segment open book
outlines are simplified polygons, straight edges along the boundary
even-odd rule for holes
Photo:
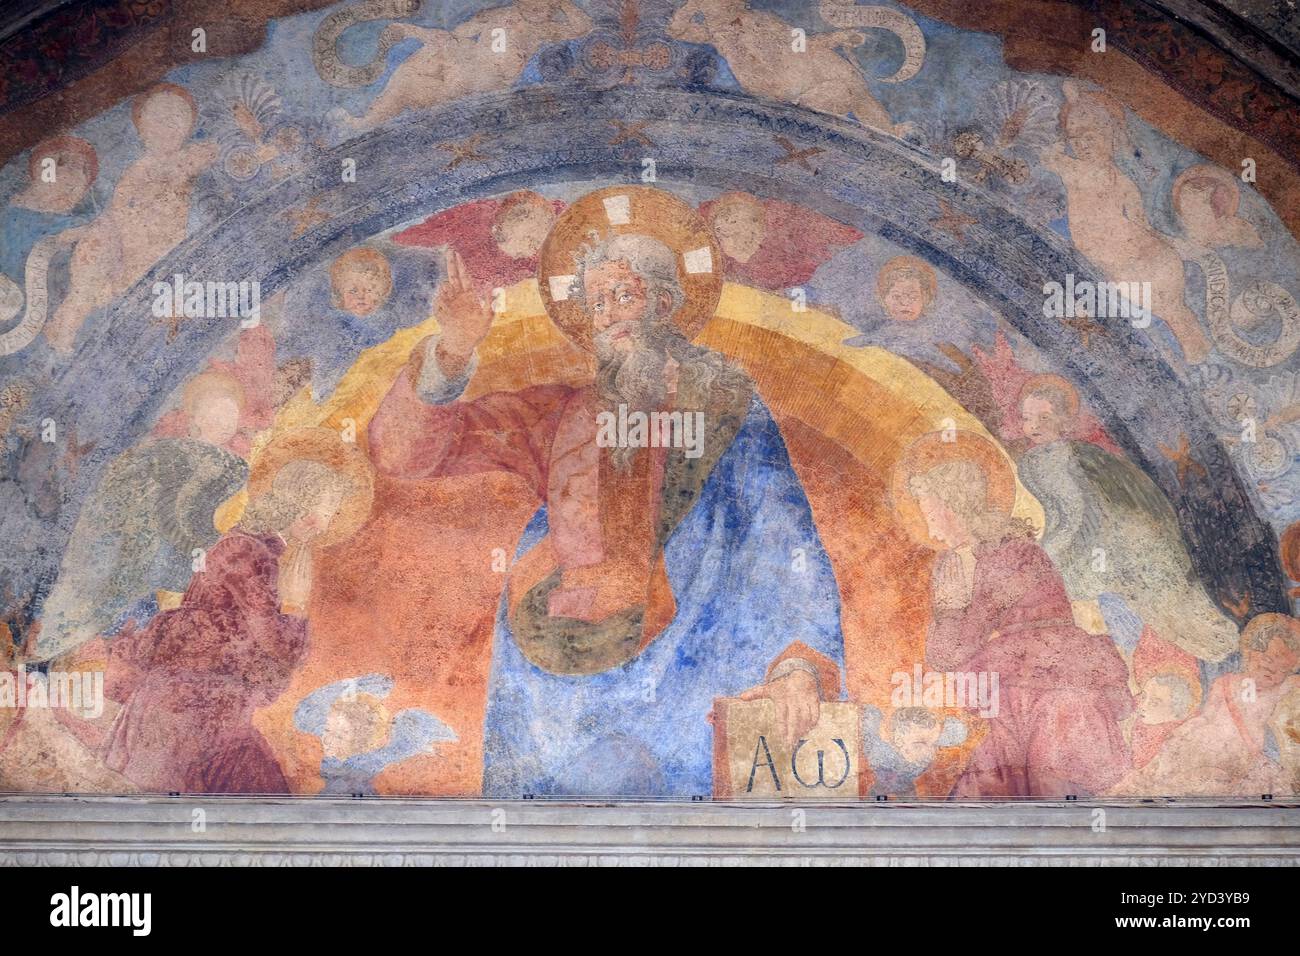
[[[860,712],[856,704],[841,702],[822,702],[819,723],[792,746],[787,745],[775,721],[775,705],[769,700],[742,701],[734,698],[718,698],[714,704],[714,741],[713,796],[718,799],[859,800],[859,778],[862,765]]]

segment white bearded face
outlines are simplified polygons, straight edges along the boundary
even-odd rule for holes
[[[731,373],[723,356],[691,343],[674,322],[686,299],[676,254],[659,240],[643,235],[626,233],[591,245],[576,257],[577,282],[569,294],[582,305],[591,322],[597,361],[597,392],[608,408],[622,404],[633,410],[662,409],[668,399],[670,359],[675,365],[678,381],[688,380],[695,389],[707,391],[716,388],[739,390],[744,387],[744,379]],[[612,449],[617,464],[623,465],[634,449]]]
[[[606,261],[587,270],[583,276],[587,310],[592,322],[593,337],[599,359],[603,362],[628,354],[642,341],[646,320],[654,310],[654,305],[649,298],[644,278],[636,273],[626,261]]]
[[[624,234],[600,243],[583,254],[577,264],[580,277],[579,296],[592,323],[593,340],[601,363],[620,360],[672,329],[671,320],[684,300],[675,254],[662,243],[648,236]]]

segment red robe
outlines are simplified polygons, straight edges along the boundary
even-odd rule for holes
[[[1018,796],[1059,797],[1102,792],[1121,778],[1131,762],[1119,723],[1132,709],[1126,666],[1108,636],[1089,634],[1074,624],[1070,602],[1062,580],[1047,554],[1028,537],[1013,537],[977,548],[972,597],[965,609],[937,611],[927,643],[927,663],[936,671],[998,674],[999,696],[997,713],[989,718],[989,733],[974,752],[953,796],[971,798]]]
[[[514,564],[508,587],[512,611],[537,583],[559,569],[562,583],[549,595],[548,614],[597,622],[635,605],[645,607],[641,650],[671,622],[677,609],[662,550],[653,543],[663,495],[665,450],[660,448],[638,455],[626,473],[616,473],[598,447],[596,417],[600,406],[593,386],[540,385],[514,393],[492,393],[473,399],[431,405],[416,394],[410,365],[396,380],[369,426],[368,441],[371,456],[380,473],[412,480],[507,470],[527,480],[538,500],[547,503],[549,534]],[[819,672],[835,665],[808,657]]]
[[[109,644],[105,694],[124,703],[114,722],[105,751],[106,763],[145,790],[159,792],[288,793],[288,785],[267,745],[251,722],[254,711],[282,695],[307,648],[307,619],[281,613],[277,591],[279,561],[285,545],[277,535],[252,535],[236,529],[221,539],[207,554],[205,570],[195,574],[179,608],[156,615],[145,629],[120,636]]]
[[[492,234],[492,227],[501,204],[501,199],[491,198],[466,203],[433,215],[424,221],[397,234],[394,240],[401,245],[424,247],[449,246],[460,254],[470,275],[481,289],[509,285],[537,275],[538,260],[536,256],[518,259],[509,256],[499,248]],[[557,215],[565,207],[562,202],[552,202]]]

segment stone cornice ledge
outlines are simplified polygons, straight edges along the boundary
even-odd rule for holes
[[[1279,803],[1246,805],[1177,802],[1093,803],[786,805],[447,800],[176,797],[11,797],[0,797],[0,865],[278,866],[283,865],[951,865],[1295,865],[1300,862],[1300,805]]]

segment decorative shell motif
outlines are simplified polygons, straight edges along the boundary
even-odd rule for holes
[[[1013,149],[1036,151],[1057,140],[1058,104],[1042,86],[1032,81],[1003,81],[992,88],[977,110],[979,124],[989,138],[989,144],[994,150]]]

